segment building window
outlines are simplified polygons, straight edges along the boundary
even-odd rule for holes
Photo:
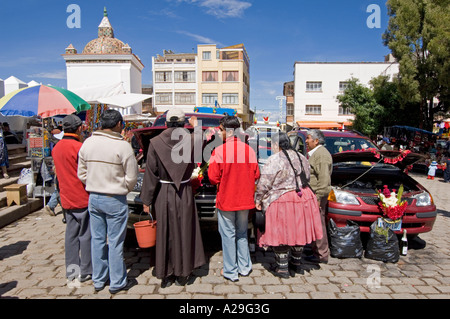
[[[239,80],[239,72],[237,71],[223,71],[222,77],[222,81],[227,82],[238,82]]]
[[[338,115],[353,115],[350,108],[346,108],[345,110],[342,106],[339,106],[339,111]]]
[[[178,105],[183,105],[181,104],[190,105],[194,105],[196,104],[195,97],[195,93],[175,93],[175,104]]]
[[[239,94],[237,93],[226,93],[222,94],[222,104],[232,104],[236,105],[239,104]]]
[[[218,71],[203,71],[202,74],[202,81],[207,82],[217,82],[218,80]]]
[[[218,99],[218,94],[216,93],[204,93],[202,96],[202,104],[205,105],[215,105],[215,104]]]
[[[306,105],[305,114],[308,115],[321,115],[321,105]]]
[[[340,83],[339,81],[339,90],[340,92],[344,92],[347,87],[349,86],[349,82],[345,82],[341,81]]]
[[[172,104],[172,93],[156,93],[155,98],[155,104],[158,105],[163,105]]]
[[[306,82],[306,91],[309,92],[321,92],[322,90],[322,82]]]
[[[291,116],[294,115],[294,105],[292,104],[287,104],[286,107],[286,114],[287,116]]]
[[[195,71],[175,71],[175,82],[195,82]]]
[[[203,51],[202,55],[202,59],[205,60],[211,60],[211,52],[209,51]]]
[[[168,71],[169,72],[160,71],[159,72],[155,72],[155,81],[158,82],[172,82],[172,72]]]

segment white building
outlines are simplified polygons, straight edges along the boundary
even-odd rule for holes
[[[105,9],[104,16],[98,28],[98,38],[92,40],[85,46],[81,54],[77,54],[77,51],[72,44],[67,47],[63,56],[66,62],[67,78],[67,89],[77,94],[90,103],[97,103],[100,99],[114,96],[125,93],[142,94],[142,71],[144,67],[141,61],[132,51],[129,45],[114,37],[114,32],[109,20]],[[140,102],[120,110],[123,115],[136,114],[142,114],[142,103]],[[114,104],[110,106],[114,109]]]
[[[27,83],[26,83],[19,79],[13,76],[11,76],[5,80],[4,81],[4,95],[6,95],[12,92],[22,88],[28,87]]]
[[[153,89],[154,98],[153,99],[153,109],[158,113],[163,113],[170,109],[178,108],[186,112],[193,113],[198,96],[197,73],[197,54],[183,53],[178,54],[165,50],[163,56],[152,57]]]
[[[384,62],[296,62],[294,66],[294,75],[295,87],[294,102],[295,108],[294,123],[302,127],[319,128],[323,129],[328,128],[343,128],[352,124],[350,120],[354,119],[354,115],[340,108],[337,96],[345,90],[348,80],[352,78],[358,79],[361,84],[368,86],[371,79],[382,75],[388,75],[392,81],[393,76],[399,72],[399,67],[389,54]]]

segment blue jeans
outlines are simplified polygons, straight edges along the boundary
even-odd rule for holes
[[[233,280],[237,280],[239,274],[246,275],[251,271],[252,265],[248,244],[247,234],[248,224],[248,210],[236,211],[224,211],[218,210],[218,220],[219,232],[222,239],[223,261],[224,265],[223,272],[224,277]]]
[[[91,193],[89,197],[89,211],[90,215],[91,239],[92,264],[93,270],[92,278],[95,288],[100,288],[104,287],[109,277],[110,280],[110,289],[119,289],[124,287],[127,282],[127,272],[123,254],[123,246],[126,235],[128,215],[128,208],[126,195],[110,195],[95,193]]]
[[[51,196],[51,197],[48,203],[46,204],[52,209],[50,210],[54,211],[59,202],[58,200],[59,196],[59,191],[56,189],[55,189]]]

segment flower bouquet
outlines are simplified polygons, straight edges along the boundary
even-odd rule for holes
[[[198,164],[197,168],[195,168],[191,176],[191,182],[193,190],[194,195],[200,186],[202,186],[202,182],[204,175],[205,172],[209,165],[209,161],[208,163],[205,163],[202,167],[200,163]]]
[[[397,193],[393,189],[391,193],[386,185],[384,185],[384,189],[381,191],[376,191],[380,200],[378,204],[380,208],[383,213],[383,221],[389,225],[387,226],[393,230],[401,230],[401,225],[402,217],[407,207],[407,202],[402,200],[403,189],[403,185],[401,185]]]

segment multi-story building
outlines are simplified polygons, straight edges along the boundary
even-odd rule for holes
[[[231,108],[236,109],[238,115],[244,123],[251,123],[253,120],[253,113],[250,109],[249,105],[250,91],[250,79],[249,72],[250,64],[248,55],[243,44],[218,49],[216,45],[198,45],[198,56],[199,72],[197,76],[199,87],[198,106],[211,107],[218,105],[224,108]]]
[[[219,107],[236,109],[237,115],[242,119],[243,123],[250,123],[253,119],[253,114],[249,107],[249,59],[243,43],[232,47],[219,48],[215,45],[198,45],[196,53],[175,53],[171,51],[164,51],[164,56],[159,55],[152,58],[154,99],[153,104],[158,114],[163,113],[169,109],[176,107],[182,109],[186,112],[193,112],[195,107]]]
[[[384,62],[296,62],[294,66],[294,76],[295,88],[294,93],[295,115],[295,124],[302,127],[319,128],[343,128],[347,126],[351,126],[351,121],[355,118],[348,110],[344,110],[339,104],[337,96],[343,93],[348,83],[349,79],[354,78],[358,79],[361,84],[368,86],[371,79],[383,75],[387,75],[392,79],[399,71],[398,63],[393,59],[392,55],[387,55]]]
[[[283,88],[283,95],[286,99],[286,124],[290,126],[294,126],[295,122],[294,120],[295,116],[294,99],[295,84],[294,80],[289,82],[285,82]]]
[[[170,50],[164,50],[164,56],[158,55],[152,58],[153,86],[154,97],[153,100],[153,107],[158,115],[172,108],[179,108],[186,112],[193,112],[196,105],[198,92],[197,79],[197,55],[194,53],[175,53]]]

